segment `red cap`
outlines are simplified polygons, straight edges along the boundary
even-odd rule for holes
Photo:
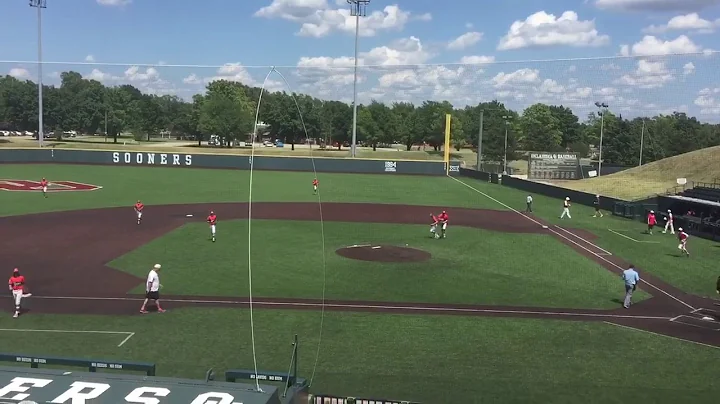
[[[14,268],[13,273],[15,273],[19,272],[19,269],[18,268]]]

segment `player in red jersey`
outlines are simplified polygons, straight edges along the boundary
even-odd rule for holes
[[[312,182],[314,193],[315,194],[317,194],[319,183],[319,182],[316,177]]]
[[[45,198],[47,198],[47,193],[48,181],[43,176],[40,183],[42,192]]]
[[[212,243],[216,241],[216,229],[217,217],[213,211],[212,210],[206,220],[210,225],[211,235],[212,239]]]
[[[137,224],[140,225],[141,223],[144,207],[143,203],[139,200],[138,200],[134,206],[134,210],[136,214],[137,218]]]
[[[652,232],[654,227],[657,223],[657,219],[656,218],[655,213],[652,209],[647,217],[647,234],[648,234],[652,235],[653,233]]]
[[[688,257],[690,256],[690,255],[686,247],[687,241],[689,236],[688,235],[683,229],[684,228],[678,228],[678,238],[679,242],[678,249]]]
[[[13,317],[16,318],[19,316],[21,309],[21,304],[22,298],[26,298],[32,296],[30,293],[26,293],[25,280],[24,276],[20,274],[19,268],[15,268],[12,275],[9,279],[8,287],[12,294],[14,299],[15,307],[15,311]]]
[[[432,222],[430,226],[431,239],[432,238],[436,238],[436,239],[440,237],[437,233],[437,226],[439,223],[439,221],[438,217],[431,213],[430,215]]]
[[[446,230],[448,225],[449,217],[446,211],[442,211],[442,212],[438,217],[438,219],[441,225],[441,234],[440,238],[445,238],[446,236]]]

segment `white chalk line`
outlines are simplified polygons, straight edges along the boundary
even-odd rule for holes
[[[604,255],[610,256],[613,255],[613,254],[606,250],[589,241],[574,233],[568,230],[557,225],[553,226],[560,230],[561,230],[573,236],[591,246],[604,253]]]
[[[451,176],[447,177],[463,185],[480,194],[504,207],[509,210],[514,212],[541,227],[543,224],[533,218],[526,215],[514,208],[483,192],[460,180]],[[599,259],[622,271],[625,269],[602,256],[577,243],[563,235],[552,229],[548,228],[548,230],[563,238],[595,256]],[[672,299],[693,310],[696,308],[673,295],[662,289],[644,280],[643,283],[666,295]],[[588,244],[592,244],[589,241]]]
[[[638,240],[623,234],[617,231],[610,229],[606,229],[609,231],[624,238],[634,242],[637,243],[660,244],[658,243],[660,242],[656,241]]]
[[[643,319],[650,320],[670,320],[668,316],[647,316],[592,313],[578,313],[558,311],[543,311],[500,309],[467,308],[451,307],[415,306],[372,304],[334,303],[325,303],[325,307],[330,307],[342,309],[369,309],[430,312],[486,313],[490,314],[562,316],[566,317],[611,318]],[[117,297],[37,296],[33,296],[38,299],[61,300],[113,301],[141,301],[143,298]],[[193,299],[162,299],[163,302],[177,303],[204,304],[247,305],[250,300],[215,300]],[[321,307],[322,303],[296,302],[254,301],[256,305],[266,306],[289,307]]]
[[[122,346],[135,335],[135,332],[108,331],[94,330],[80,330],[36,329],[23,329],[5,328],[1,328],[0,332],[28,332],[51,333],[79,334],[94,334],[117,335],[124,335],[127,337],[123,341],[118,344],[117,347],[121,347]]]
[[[689,322],[683,321],[681,321],[681,319],[688,318],[700,321],[706,321],[711,324],[713,323],[713,322],[709,320],[705,320],[697,319],[697,318],[685,315],[682,315],[670,320],[672,322],[684,325],[692,326],[697,328],[706,329],[713,331],[720,331],[720,329],[715,329],[706,327],[698,324],[694,324]]]
[[[681,338],[669,335],[662,334],[654,332],[633,327],[614,323],[605,321],[604,323],[617,327],[653,335],[673,339],[679,341],[690,343],[698,345],[715,349],[720,349],[720,346],[716,346],[699,342],[694,341]]]

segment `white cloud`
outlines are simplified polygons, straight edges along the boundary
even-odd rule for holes
[[[520,85],[539,82],[540,78],[539,70],[535,69],[523,68],[510,73],[501,72],[496,75],[492,80],[493,85],[498,88]]]
[[[258,10],[254,15],[258,17],[273,19],[278,18],[301,24],[298,36],[323,37],[335,32],[342,32],[354,35],[356,27],[356,18],[350,14],[350,10],[346,3],[344,8],[332,8],[326,0],[273,0],[271,4]],[[416,16],[409,12],[401,9],[396,5],[388,5],[381,11],[376,10],[369,13],[360,20],[360,36],[376,36],[379,31],[401,31],[410,20],[430,21],[433,17],[428,13]]]
[[[96,0],[98,4],[105,6],[123,6],[128,5],[133,2],[131,1],[133,0]]]
[[[595,0],[595,4],[598,8],[605,9],[611,9],[625,11],[691,11],[698,10],[720,4],[720,0]]]
[[[618,81],[620,84],[647,89],[657,88],[661,87],[674,79],[673,75],[667,67],[664,62],[656,61],[639,60],[637,63],[637,68],[633,73],[622,75]]]
[[[448,43],[447,47],[451,50],[460,50],[465,49],[474,45],[481,41],[483,37],[483,33],[479,32],[472,31],[461,35]]]
[[[643,29],[643,33],[654,34],[661,34],[670,31],[680,31],[700,33],[710,33],[714,32],[716,28],[720,27],[720,18],[712,21],[701,18],[698,13],[691,13],[689,14],[676,16],[670,19],[667,24],[659,25],[652,25]]]
[[[460,59],[460,63],[465,64],[486,64],[495,62],[495,57],[493,56],[469,55],[471,56],[464,56]]]
[[[16,78],[17,79],[25,80],[30,79],[30,74],[28,70],[23,68],[11,68],[8,74],[9,75]]]
[[[95,59],[93,55],[87,55],[85,58],[85,62],[95,62]]]
[[[193,73],[188,76],[184,78],[183,79],[183,83],[188,84],[195,85],[204,83],[203,82],[203,80],[198,76],[194,73]]]
[[[560,17],[541,11],[527,17],[524,21],[514,21],[508,32],[500,41],[498,45],[498,50],[506,50],[559,45],[581,47],[607,45],[610,41],[609,36],[600,34],[596,29],[594,20],[579,20],[577,13],[570,11],[564,12]]]
[[[687,62],[683,67],[683,74],[685,75],[689,75],[695,72],[696,67],[695,66],[692,62]]]
[[[105,82],[109,81],[113,79],[113,77],[111,74],[103,72],[98,69],[93,69],[90,74],[86,75],[83,76],[83,78],[91,80],[95,80],[101,82]]]
[[[705,88],[700,91],[697,98],[694,100],[694,104],[700,108],[700,113],[707,115],[716,115],[720,114],[720,88]]]
[[[691,39],[684,35],[680,36],[674,40],[664,41],[654,36],[646,35],[638,42],[631,46],[625,45],[621,45],[620,54],[624,56],[651,56],[690,53],[697,53],[703,49],[694,43]]]

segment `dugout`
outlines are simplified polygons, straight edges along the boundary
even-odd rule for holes
[[[675,228],[682,227],[690,233],[699,237],[714,240],[720,240],[720,203],[701,199],[678,195],[669,195],[665,196],[658,196],[658,209],[660,217],[664,217],[667,213],[668,209],[672,211],[675,218]],[[664,219],[659,222],[664,226]]]

